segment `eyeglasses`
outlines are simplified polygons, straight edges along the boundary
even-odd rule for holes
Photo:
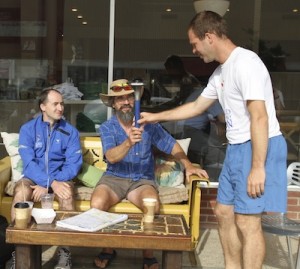
[[[132,87],[130,85],[126,84],[122,84],[122,85],[119,86],[119,85],[111,87],[110,89],[114,91],[115,92],[119,92],[123,90],[128,91],[132,90]]]

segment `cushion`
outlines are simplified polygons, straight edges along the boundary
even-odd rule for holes
[[[14,192],[14,188],[16,183],[17,182],[9,181],[5,187],[5,193],[9,195],[9,196],[13,196]]]
[[[188,149],[190,144],[191,138],[184,138],[186,139],[182,139],[176,140],[182,148],[186,155],[188,153]]]
[[[82,165],[82,168],[80,173],[78,174],[77,179],[79,179],[83,185],[92,188],[94,188],[98,182],[104,171],[94,166],[84,162]]]
[[[157,157],[155,161],[155,179],[158,185],[161,186],[165,186],[174,187],[182,185],[184,180],[183,167],[181,163],[171,159],[161,157]]]
[[[159,196],[161,204],[171,204],[180,203],[184,201],[188,201],[188,189],[183,185],[180,187],[159,187]]]
[[[170,187],[182,187],[184,183],[184,168],[182,164],[174,159],[172,156],[160,154],[155,159],[155,179],[157,183],[159,186]],[[187,153],[191,138],[187,138],[185,139],[177,140],[177,141],[180,145],[186,154],[188,154]]]
[[[186,187],[182,186],[183,187],[175,187],[177,188],[171,187],[159,187],[159,196],[161,204],[165,204],[180,203],[188,200],[188,190]],[[93,193],[93,188],[88,187],[80,185],[76,185],[75,190],[75,194],[76,200],[86,201],[90,201],[92,193]],[[128,200],[123,200],[126,201]]]
[[[89,201],[91,200],[91,196],[94,190],[93,188],[84,186],[82,185],[75,185],[75,190],[74,188],[75,195],[75,199],[78,200],[85,201]]]
[[[11,180],[14,182],[18,181],[22,176],[23,166],[23,164],[20,156],[18,151],[19,139],[19,134],[17,133],[13,133],[1,132],[1,136],[7,152],[8,154],[11,158],[12,176]]]

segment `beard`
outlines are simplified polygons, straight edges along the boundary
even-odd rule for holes
[[[132,111],[124,112],[121,110],[117,110],[116,113],[116,115],[123,123],[128,124],[128,123],[132,123],[132,122],[134,118],[134,113]]]

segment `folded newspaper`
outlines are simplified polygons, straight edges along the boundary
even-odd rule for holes
[[[75,216],[64,219],[56,222],[56,226],[70,229],[80,231],[92,232],[97,231],[111,225],[124,221],[128,219],[128,214],[122,214],[112,213],[100,210],[95,208],[92,208],[84,212]]]

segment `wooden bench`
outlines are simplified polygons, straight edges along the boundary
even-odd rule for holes
[[[188,201],[177,204],[161,204],[160,213],[163,214],[179,214],[183,215],[185,219],[191,234],[191,249],[195,249],[199,240],[200,230],[200,211],[201,195],[200,182],[210,182],[204,178],[203,179],[193,175],[190,179],[190,183],[186,187],[188,190]],[[99,137],[81,137],[82,151],[84,161],[97,167],[105,170],[106,164],[103,160],[102,145]],[[6,157],[0,160],[0,214],[4,216],[10,221],[10,212],[12,201],[12,197],[6,194],[5,188],[11,177],[11,168],[10,157]],[[139,209],[128,201],[122,201],[111,208],[109,211],[119,213],[142,213]],[[90,208],[90,201],[86,200],[76,199],[76,211],[85,211]],[[54,201],[54,208],[58,210],[58,203]]]

